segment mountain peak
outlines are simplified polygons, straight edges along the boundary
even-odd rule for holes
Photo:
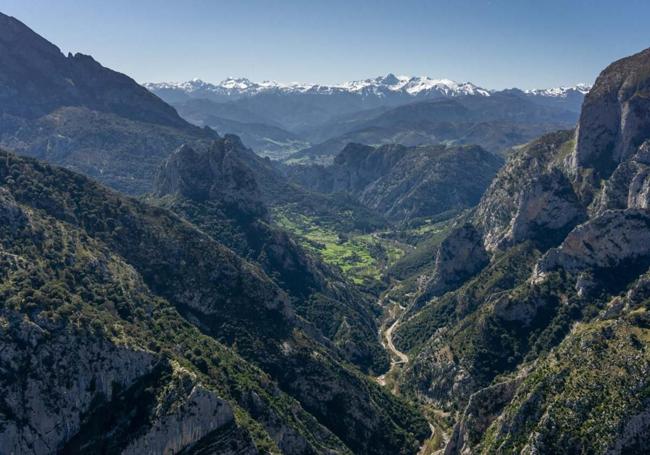
[[[383,83],[387,85],[394,85],[399,83],[401,81],[392,73],[388,73],[387,75],[380,79],[381,83]]]
[[[589,91],[591,89],[591,85],[584,83],[579,83],[572,86],[563,86],[550,88],[540,89],[525,90],[524,93],[535,96],[541,96],[559,98],[566,98],[573,94],[586,95]]]
[[[258,186],[252,171],[240,158],[240,150],[243,146],[237,136],[227,135],[222,139],[216,140],[205,148],[197,149],[186,144],[181,146],[164,161],[159,170],[156,178],[154,194],[160,197],[167,195],[181,195],[193,200],[202,201],[213,199],[232,204],[236,201],[236,205],[250,216],[265,216],[265,209],[262,205]]]
[[[225,88],[234,88],[242,90],[245,90],[253,86],[259,85],[252,82],[246,78],[241,78],[229,77],[219,83],[219,85]]]
[[[612,63],[599,75],[592,89],[585,98],[581,114],[573,158],[574,168],[585,167],[594,169],[598,178],[608,178],[617,166],[636,152],[638,148],[650,135],[650,118],[647,114],[650,108],[650,48],[643,51]]]
[[[233,98],[252,96],[269,92],[279,92],[285,94],[296,94],[305,93],[326,95],[341,94],[349,94],[384,97],[389,96],[423,97],[427,98],[470,95],[489,96],[491,92],[468,82],[460,83],[447,78],[435,79],[428,77],[406,76],[389,73],[384,76],[329,85],[321,84],[292,82],[284,83],[273,81],[254,82],[249,79],[241,77],[229,77],[218,83],[207,83],[199,79],[176,83],[163,82],[159,83],[144,83],[145,87],[154,92],[161,90],[170,90],[187,94],[203,95]]]
[[[64,55],[59,48],[39,35],[17,19],[0,13],[0,47],[3,100],[0,106],[0,113],[32,119],[46,115],[64,106],[84,107],[96,111],[115,114],[133,120],[189,129],[191,125],[179,117],[174,109],[145,90],[129,77],[105,68],[89,55],[79,53]]]

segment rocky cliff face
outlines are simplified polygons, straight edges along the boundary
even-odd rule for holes
[[[628,210],[607,211],[572,230],[559,247],[549,250],[541,259],[535,269],[534,280],[541,280],[549,273],[556,270],[562,270],[572,273],[578,273],[587,270],[601,270],[618,275],[621,281],[626,273],[632,273],[634,269],[641,268],[640,272],[650,264],[646,263],[650,257],[650,215],[646,210]],[[632,268],[627,272],[623,270]]]
[[[178,453],[184,449],[192,446],[214,432],[224,431],[229,426],[235,424],[233,411],[230,405],[225,401],[195,382],[191,376],[183,376],[179,374],[159,398],[160,404],[154,414],[153,424],[146,433],[141,435],[130,443],[124,450],[124,454],[140,454],[144,452],[163,453]],[[231,441],[220,441],[220,453],[241,454],[247,453],[253,454],[258,452],[249,440]],[[216,449],[214,442],[210,441],[212,448]]]
[[[489,257],[484,248],[480,235],[473,225],[468,223],[453,230],[441,244],[437,250],[434,269],[431,277],[428,281],[423,295],[419,297],[420,301],[444,294],[463,283],[475,275],[489,263]]]
[[[475,278],[460,282],[456,289],[429,302],[395,334],[418,355],[407,368],[402,385],[425,401],[457,413],[457,423],[446,453],[574,453],[584,451],[600,453],[623,453],[645,447],[648,409],[646,368],[647,330],[644,299],[650,256],[650,222],[647,206],[647,174],[650,107],[647,102],[650,83],[650,50],[612,64],[603,72],[586,99],[577,131],[544,136],[515,153],[497,176],[472,215],[472,223],[491,261]],[[475,244],[449,241],[456,249],[447,256],[463,257],[476,248]],[[502,273],[519,276],[523,265],[523,275],[505,284]],[[423,342],[420,333],[431,333],[426,324],[437,328]]]
[[[602,190],[597,196],[593,204],[594,211],[599,212],[610,209],[641,208],[648,208],[649,187],[648,176],[648,166],[650,163],[650,142],[646,141],[639,148],[635,154],[630,157],[630,159],[623,162],[615,169],[611,176],[604,184]]]
[[[83,415],[89,411],[93,399],[100,395],[110,401],[114,388],[127,387],[152,369],[156,358],[148,352],[132,350],[117,346],[105,340],[89,340],[85,342],[71,334],[66,335],[57,325],[45,319],[38,321],[23,319],[21,313],[4,311],[1,317],[3,328],[3,349],[0,360],[5,378],[2,382],[4,411],[0,445],[10,453],[48,453],[60,446],[79,431]],[[29,375],[20,374],[21,368],[27,369]],[[67,351],[74,352],[75,362]],[[59,387],[63,383],[67,384],[65,388]]]
[[[321,191],[326,192],[339,192],[362,193],[365,188],[376,180],[389,173],[392,168],[407,154],[408,148],[397,144],[384,146],[380,150],[373,147],[360,144],[349,144],[334,158],[334,166],[341,169],[340,173],[334,172],[331,188],[324,187]]]
[[[177,453],[206,438],[209,434],[228,427],[233,427],[223,441],[225,451],[231,445],[246,453],[258,453],[249,434],[235,422],[231,405],[198,383],[197,377],[178,370],[152,384],[150,380],[166,368],[156,354],[115,344],[105,339],[88,339],[44,318],[34,321],[21,319],[18,314],[5,312],[2,317],[5,332],[3,343],[6,347],[0,360],[6,379],[2,382],[3,398],[2,430],[0,437],[1,446],[10,453],[77,453],[106,447],[119,448],[124,453],[140,453],[144,450],[159,453]],[[119,401],[127,397],[141,405],[140,416],[130,419],[128,414],[120,415]],[[159,387],[156,406],[149,409],[145,394],[135,394],[144,383]],[[96,425],[107,425],[105,431],[112,431],[113,439],[108,441],[98,434]],[[120,424],[110,427],[109,412],[134,434],[124,434]],[[16,378],[20,371],[28,371],[28,377]],[[30,346],[29,353],[23,348],[23,342]]]
[[[238,137],[227,135],[224,139],[212,142],[206,149],[197,151],[188,145],[180,146],[160,167],[154,185],[154,196],[178,195],[197,202],[215,201],[224,206],[224,210],[233,217],[240,218],[245,221],[268,218],[268,212],[263,202],[258,184],[252,171],[243,160],[241,152],[243,146]]]
[[[486,192],[476,210],[475,223],[483,233],[485,248],[492,252],[505,249],[519,243],[529,240],[536,242],[543,248],[556,244],[576,225],[586,218],[586,211],[575,194],[569,178],[562,172],[561,161],[561,154],[571,147],[572,132],[564,132],[545,136],[514,154]]]
[[[586,170],[592,170],[595,178],[608,179],[618,164],[630,157],[650,134],[650,102],[648,96],[650,92],[650,83],[648,77],[650,70],[650,49],[620,60],[611,64],[598,77],[596,83],[585,98],[578,127],[576,148],[570,159],[574,172],[582,174]]]

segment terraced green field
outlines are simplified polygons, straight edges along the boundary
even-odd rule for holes
[[[383,273],[389,267],[401,258],[410,246],[383,237],[378,233],[350,233],[338,232],[335,227],[313,217],[281,208],[275,210],[273,216],[274,220],[278,225],[292,233],[304,247],[317,254],[327,263],[337,267],[351,280],[357,285],[374,286],[381,282]]]

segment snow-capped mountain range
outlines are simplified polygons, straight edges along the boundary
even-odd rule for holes
[[[591,85],[580,83],[574,86],[565,86],[553,88],[543,89],[525,90],[524,92],[531,95],[540,96],[561,98],[565,98],[572,93],[579,93],[583,95],[587,94],[591,88]]]
[[[164,92],[169,95],[173,92],[191,97],[228,98],[238,98],[257,95],[265,93],[296,94],[355,94],[363,96],[371,96],[384,97],[394,95],[403,95],[413,97],[451,97],[469,95],[490,96],[494,91],[483,88],[469,82],[460,83],[449,79],[435,79],[427,77],[389,75],[331,85],[296,83],[281,83],[273,81],[255,82],[245,78],[228,78],[218,83],[210,83],[199,79],[183,82],[144,83],[144,86],[155,93]],[[575,86],[523,91],[529,95],[547,97],[567,97],[571,92],[587,93],[590,87],[584,83]]]
[[[243,78],[230,78],[218,83],[210,83],[198,79],[177,83],[166,82],[144,84],[148,89],[176,108],[182,117],[198,126],[209,126],[218,132],[230,132],[240,135],[246,144],[265,156],[283,157],[312,145],[318,150],[308,156],[325,154],[332,157],[348,142],[366,143],[371,140],[373,144],[396,142],[412,145],[439,141],[443,134],[446,140],[467,140],[464,135],[471,131],[471,140],[495,151],[505,144],[512,145],[525,142],[546,132],[571,127],[578,118],[583,99],[589,88],[584,84],[540,90],[505,89],[500,91],[486,89],[469,82],[460,83],[449,79],[389,75],[331,85],[295,83],[256,82]],[[454,133],[454,128],[465,133]]]

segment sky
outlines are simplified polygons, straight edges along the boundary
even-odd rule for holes
[[[390,0],[327,0],[211,0],[0,0],[0,11],[17,18],[66,52],[90,54],[105,66],[128,74],[139,82],[183,81],[195,78],[216,82],[229,77],[246,77],[254,81],[305,82],[329,84],[393,73],[468,81],[489,89],[516,87],[524,89],[553,87],[581,82],[591,83],[605,66],[615,60],[650,46],[650,0]]]

